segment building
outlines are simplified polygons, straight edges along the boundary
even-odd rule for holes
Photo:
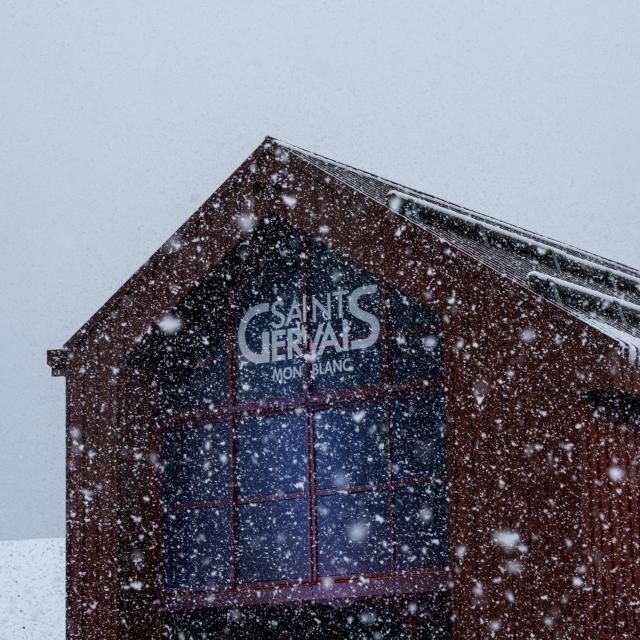
[[[68,638],[563,638],[620,638],[640,635],[638,483],[640,392],[640,275],[637,271],[267,137],[253,154],[62,348],[47,355],[54,374],[67,376],[67,611]]]

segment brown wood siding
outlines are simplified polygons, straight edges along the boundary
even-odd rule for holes
[[[637,431],[638,425],[615,422],[606,416],[590,417],[583,449],[586,464],[590,467],[585,475],[585,517],[593,558],[588,584],[593,591],[593,617],[595,628],[600,629],[603,638],[640,637],[640,536],[638,516],[638,501],[640,489],[640,444]],[[623,474],[618,480],[615,472]]]
[[[160,638],[162,631],[155,598],[158,589],[157,502],[152,493],[157,477],[148,380],[123,365],[122,358],[147,326],[167,311],[243,237],[234,217],[249,206],[257,218],[274,214],[327,243],[373,273],[446,316],[444,337],[449,465],[454,628],[455,639],[499,637],[508,638],[594,638],[603,620],[631,621],[629,612],[617,606],[616,596],[636,570],[637,533],[606,538],[612,565],[588,564],[596,542],[604,539],[601,520],[585,519],[585,505],[602,504],[616,532],[629,520],[637,529],[637,490],[627,492],[625,512],[616,493],[605,505],[601,488],[587,479],[602,475],[601,451],[585,444],[586,421],[581,392],[618,384],[639,388],[637,372],[618,360],[612,341],[549,303],[437,239],[431,232],[408,226],[403,219],[295,157],[283,164],[261,149],[209,201],[202,214],[180,230],[184,248],[152,260],[124,287],[125,291],[72,341],[67,377],[67,477],[67,586],[68,638]],[[268,186],[274,174],[297,199],[295,208],[254,189],[256,181]],[[575,573],[585,565],[603,597],[574,585]],[[494,542],[499,531],[517,532],[520,544],[509,550]],[[622,458],[635,456],[635,442],[620,443]],[[523,341],[523,331],[533,330],[535,339]]]
[[[156,496],[159,472],[159,461],[156,455],[155,433],[152,408],[153,390],[147,373],[124,368],[124,373],[127,394],[119,418],[118,470],[117,479],[119,544],[118,549],[118,572],[120,585],[118,608],[122,617],[119,624],[133,638],[160,638],[160,622],[156,599],[160,585],[158,567],[160,560],[158,534],[159,514]]]
[[[67,562],[67,637],[75,639],[132,638],[159,638],[157,607],[154,603],[157,591],[158,564],[156,530],[158,515],[151,497],[158,464],[152,453],[151,438],[154,432],[150,409],[148,380],[141,374],[123,368],[116,372],[110,368],[87,365],[67,373],[68,403]]]
[[[581,326],[544,300],[540,300],[460,255],[447,255],[443,248],[407,234],[405,241],[396,240],[397,251],[388,276],[405,279],[397,285],[408,294],[420,297],[429,287],[440,313],[449,315],[449,326],[445,328],[445,358],[448,375],[447,411],[448,415],[454,610],[456,638],[525,637],[534,629],[537,637],[588,638],[585,591],[573,587],[574,570],[586,562],[585,539],[581,526],[581,486],[574,451],[581,431],[575,427],[583,408],[580,392],[609,378],[608,361],[598,362],[598,354],[608,352],[607,343],[589,328],[583,329],[591,344],[585,349]],[[519,533],[522,549],[505,550],[494,543],[494,535],[502,530]],[[433,286],[423,272],[427,264],[435,269]],[[521,339],[524,331],[533,330],[536,336],[530,343]]]

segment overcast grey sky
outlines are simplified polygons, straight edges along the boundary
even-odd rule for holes
[[[0,385],[0,538],[64,535],[64,380],[49,378],[45,349],[60,346],[268,134],[629,264],[640,267],[640,84],[640,3],[634,2],[454,2],[149,2],[39,2],[4,0],[0,9],[1,118],[0,211],[4,242],[0,260]]]

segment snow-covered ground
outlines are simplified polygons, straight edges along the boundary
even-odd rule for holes
[[[0,541],[0,626],[2,637],[14,640],[62,640],[65,636],[65,607],[64,603],[65,583],[64,540],[60,538],[7,541]]]

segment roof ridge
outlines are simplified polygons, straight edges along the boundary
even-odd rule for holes
[[[557,287],[569,292],[562,301],[561,308],[616,340],[631,362],[640,363],[640,270],[468,208],[334,160],[292,144],[273,139],[273,143],[289,151],[350,188],[358,191],[394,212],[402,214],[415,223],[422,224],[443,239],[498,272],[553,302],[560,297]],[[593,309],[587,314],[584,305]]]
[[[382,177],[376,174],[330,158],[296,145],[274,138],[270,138],[274,143],[311,158],[315,158],[321,161],[374,180],[389,186],[399,189],[412,195],[441,206],[449,207],[454,211],[502,228],[534,241],[565,251],[573,257],[615,270],[633,278],[640,278],[640,270],[625,264],[586,250],[563,241],[539,233],[450,201],[445,199],[396,182]]]
[[[581,257],[568,254],[563,248],[559,249],[547,243],[531,237],[514,234],[509,230],[494,225],[483,220],[474,218],[473,221],[481,225],[489,231],[494,231],[507,237],[511,237],[515,240],[520,241],[531,242],[541,250],[551,250],[560,256],[566,258],[575,263],[586,268],[591,268],[600,271],[605,271],[610,275],[626,280],[634,284],[640,293],[640,274],[637,275],[623,272],[605,265],[587,260]],[[392,189],[389,193],[389,197],[395,197],[407,199],[411,202],[423,207],[430,208],[452,217],[464,220],[464,214],[458,212],[452,209],[450,210],[425,200]]]

